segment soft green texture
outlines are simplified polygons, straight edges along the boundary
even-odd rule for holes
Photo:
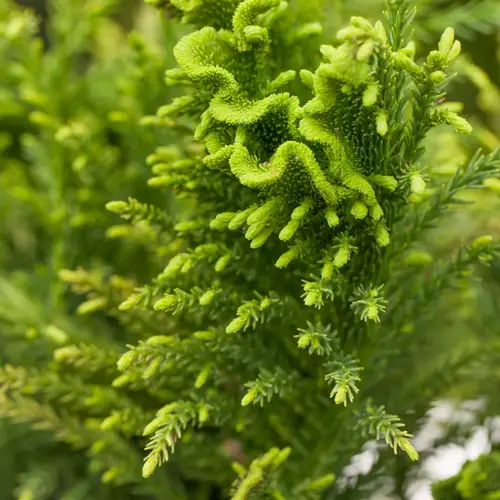
[[[499,248],[494,238],[480,237],[440,256],[421,249],[431,228],[438,225],[441,239],[453,229],[443,215],[469,189],[496,181],[500,174],[500,153],[476,154],[447,179],[434,172],[438,147],[425,148],[428,132],[470,133],[470,124],[442,101],[461,48],[449,27],[429,55],[416,55],[412,37],[415,11],[410,0],[388,1],[383,23],[356,17],[334,37],[314,19],[324,11],[322,4],[268,0],[152,0],[161,13],[154,33],[125,35],[110,19],[118,1],[52,0],[46,51],[36,35],[36,19],[7,0],[0,0],[0,55],[7,68],[0,75],[0,202],[4,219],[0,228],[0,333],[3,341],[0,393],[1,430],[12,456],[6,476],[19,472],[15,496],[23,500],[51,498],[274,499],[362,498],[366,490],[342,487],[342,471],[369,438],[383,440],[379,461],[359,485],[376,490],[374,479],[382,472],[396,479],[396,494],[402,495],[404,474],[418,458],[410,436],[430,402],[459,380],[463,350],[477,361],[489,348],[474,340],[435,335],[431,317],[448,306],[446,290],[459,286],[458,299],[475,288],[467,279],[472,269],[490,263]],[[445,366],[448,377],[435,376]]]

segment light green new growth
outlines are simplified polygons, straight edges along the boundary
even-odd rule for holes
[[[337,46],[322,45],[323,61],[315,71],[300,70],[300,78],[313,95],[303,104],[292,94],[278,90],[294,78],[294,70],[274,67],[273,33],[278,32],[287,4],[274,1],[246,0],[235,6],[232,21],[218,26],[206,26],[182,39],[173,51],[180,68],[167,71],[168,81],[189,82],[192,92],[159,109],[158,117],[185,115],[199,122],[193,135],[208,151],[183,175],[198,187],[192,218],[175,226],[182,247],[147,291],[148,299],[138,301],[136,307],[179,313],[186,332],[165,345],[162,373],[175,367],[164,362],[171,357],[185,369],[199,372],[190,397],[214,408],[199,422],[194,406],[192,416],[175,425],[178,438],[181,428],[229,419],[244,429],[257,414],[250,407],[273,404],[274,411],[302,419],[301,427],[307,436],[308,415],[317,415],[324,403],[320,395],[326,382],[335,403],[351,404],[359,425],[377,438],[383,437],[395,451],[400,448],[414,461],[418,456],[398,418],[368,404],[366,411],[355,410],[370,396],[385,397],[375,389],[385,379],[370,351],[395,339],[400,329],[424,303],[408,296],[405,303],[391,309],[391,296],[398,293],[399,256],[434,217],[432,204],[419,215],[411,236],[400,233],[400,220],[413,220],[411,195],[425,192],[428,180],[421,172],[422,142],[430,128],[447,123],[463,134],[471,131],[468,122],[440,104],[460,47],[451,27],[444,32],[437,48],[421,63],[416,60],[410,26],[415,12],[407,0],[388,1],[385,24],[356,17],[337,36]],[[299,439],[312,470],[330,471],[327,448],[314,449],[313,442],[329,443],[327,429]],[[171,424],[157,422],[158,429],[148,448],[153,450],[145,462],[148,476],[168,455],[156,455],[161,446],[173,447]],[[247,498],[247,492],[262,480],[258,468],[243,481],[233,498]],[[229,379],[247,388],[238,409],[224,387]],[[335,406],[323,409],[330,417],[329,426],[343,426],[346,433],[350,424]],[[209,191],[198,178],[204,170],[218,182],[218,191]],[[213,245],[213,255],[208,261],[191,258],[205,244]],[[233,413],[221,415],[219,406],[210,402],[213,397],[224,399]],[[496,155],[481,160],[489,171],[499,172]],[[195,7],[174,6],[188,16],[210,3],[198,2]],[[295,406],[289,396],[296,390],[303,394],[302,408]],[[324,357],[323,362],[305,360],[303,350]],[[428,291],[443,289],[443,281],[430,281]],[[297,345],[290,343],[290,332],[298,328]],[[476,260],[472,251],[463,262]],[[310,324],[307,329],[299,328],[304,319]],[[302,277],[303,293],[296,289]],[[322,380],[318,385],[310,386],[310,380]]]
[[[19,257],[27,273],[0,277],[0,327],[12,336],[0,374],[0,413],[38,433],[37,449],[50,449],[53,459],[25,479],[25,496],[44,483],[48,497],[59,497],[57,467],[69,456],[63,478],[90,478],[74,498],[151,498],[175,500],[226,498],[237,500],[316,500],[348,497],[352,493],[342,476],[352,457],[371,439],[384,441],[377,463],[361,482],[361,495],[374,486],[374,477],[397,475],[419,457],[409,434],[431,401],[440,396],[449,379],[435,375],[452,357],[427,322],[451,288],[463,286],[475,266],[490,264],[500,248],[494,238],[483,235],[440,259],[422,244],[430,229],[442,223],[447,210],[462,203],[463,191],[494,183],[500,176],[500,151],[475,155],[449,179],[435,176],[424,155],[427,133],[441,126],[468,135],[472,126],[443,100],[461,50],[452,28],[445,29],[434,51],[419,55],[412,34],[415,12],[411,0],[387,0],[383,22],[356,17],[333,38],[314,19],[321,9],[313,3],[272,0],[148,0],[168,21],[164,31],[175,36],[174,20],[183,22],[183,36],[164,60],[139,35],[131,35],[127,50],[115,61],[102,60],[98,51],[86,62],[85,49],[110,30],[112,1],[53,0],[55,46],[41,51],[33,15],[19,12],[9,0],[0,0],[0,54],[10,69],[0,76],[5,92],[1,94],[0,124],[11,130],[11,119],[17,123],[0,154],[6,168],[0,175],[0,187],[9,215],[6,244],[0,244],[0,257],[6,269]],[[425,362],[437,359],[434,350],[443,356],[428,371]]]

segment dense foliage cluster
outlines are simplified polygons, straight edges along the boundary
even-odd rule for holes
[[[494,237],[477,234],[449,250],[432,253],[427,241],[453,231],[447,212],[462,205],[465,191],[487,187],[493,192],[500,182],[500,151],[483,126],[473,138],[491,147],[468,156],[449,176],[431,139],[471,134],[472,127],[444,97],[456,71],[472,80],[488,97],[493,85],[473,63],[460,57],[461,45],[451,27],[444,29],[435,48],[421,55],[414,40],[414,25],[429,35],[436,31],[415,20],[415,4],[409,0],[387,0],[383,18],[375,23],[356,15],[334,37],[318,22],[323,6],[273,0],[148,0],[161,15],[155,35],[125,34],[112,17],[116,0],[51,0],[46,45],[39,39],[37,17],[8,0],[0,0],[0,58],[7,68],[0,75],[0,201],[4,218],[0,233],[0,333],[4,342],[0,371],[0,422],[12,453],[4,490],[22,499],[64,498],[265,499],[359,498],[385,478],[394,478],[394,492],[403,497],[407,472],[419,455],[410,439],[431,401],[462,380],[482,380],[475,367],[491,357],[491,339],[435,335],[435,315],[481,300],[483,288],[472,279],[495,260],[499,247]],[[368,440],[377,440],[378,459],[358,482],[346,477],[346,468]]]

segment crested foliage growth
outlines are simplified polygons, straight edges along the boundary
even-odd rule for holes
[[[430,330],[430,320],[449,289],[466,289],[471,272],[492,262],[499,248],[492,236],[479,236],[437,259],[420,246],[436,226],[447,227],[446,212],[462,204],[463,193],[500,177],[500,151],[478,152],[450,178],[437,177],[427,163],[426,136],[438,127],[469,135],[473,127],[444,98],[462,48],[451,27],[444,30],[436,48],[427,54],[416,53],[413,31],[415,8],[411,0],[388,0],[380,22],[355,17],[333,37],[312,16],[320,6],[274,0],[149,0],[167,21],[163,56],[136,33],[122,52],[123,36],[110,19],[114,1],[54,1],[47,48],[40,44],[33,15],[0,0],[0,54],[10,70],[1,75],[2,170],[0,184],[9,221],[2,230],[0,296],[0,334],[12,337],[0,370],[0,412],[30,432],[43,460],[22,476],[18,498],[105,498],[109,496],[169,499],[309,499],[362,497],[377,476],[407,469],[419,458],[410,434],[432,400],[443,393],[465,362]],[[379,460],[363,480],[365,490],[355,490],[343,472],[368,440],[380,441]],[[116,58],[102,57],[103,33],[116,32]],[[9,273],[22,256],[24,273]],[[183,32],[173,48],[174,63],[170,57],[172,35]],[[435,376],[445,364],[449,378]],[[421,365],[422,359],[438,360],[434,366]],[[396,480],[396,493],[402,495],[404,485]],[[62,460],[71,474],[60,473]]]

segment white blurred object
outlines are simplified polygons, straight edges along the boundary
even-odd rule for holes
[[[464,448],[456,444],[448,444],[437,448],[433,454],[422,463],[421,469],[424,476],[433,481],[442,480],[446,479],[455,475],[460,471],[467,459],[467,455]]]
[[[408,484],[407,493],[409,500],[432,500],[431,486],[433,482],[447,479],[459,473],[465,463],[469,460],[475,460],[481,455],[491,451],[492,442],[500,442],[500,417],[490,418],[485,425],[473,427],[477,421],[477,413],[485,408],[486,400],[480,398],[462,403],[459,407],[448,401],[437,401],[428,413],[428,418],[414,438],[414,445],[418,451],[431,450],[435,442],[446,435],[446,425],[457,425],[463,429],[472,428],[473,432],[463,445],[450,443],[437,447],[431,455],[421,463],[415,479]]]

